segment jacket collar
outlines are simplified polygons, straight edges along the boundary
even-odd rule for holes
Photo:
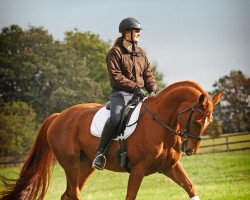
[[[141,55],[140,49],[136,46],[135,47],[135,52],[133,52],[126,48],[122,40],[119,44],[124,51],[129,54],[134,54],[132,55],[137,56]]]

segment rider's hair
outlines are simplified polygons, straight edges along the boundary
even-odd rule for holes
[[[118,44],[123,42],[123,40],[125,37],[125,33],[130,32],[132,31],[130,30],[125,30],[120,37],[118,37],[115,41],[113,45],[114,46]]]
[[[120,43],[122,43],[123,39],[123,36],[121,36],[117,38],[114,43],[113,46],[115,46]]]

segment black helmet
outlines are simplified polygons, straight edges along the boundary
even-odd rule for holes
[[[119,28],[119,32],[122,33],[126,30],[136,29],[140,29],[141,30],[142,28],[138,20],[137,20],[133,18],[127,18],[123,19],[120,23]]]

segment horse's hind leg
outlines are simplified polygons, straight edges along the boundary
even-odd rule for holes
[[[88,158],[83,151],[80,151],[80,170],[78,186],[81,192],[81,190],[82,190],[88,178],[95,170],[96,169],[92,168],[92,163]]]
[[[80,168],[80,161],[79,157],[74,155],[71,158],[67,157],[66,162],[62,163],[60,163],[63,167],[66,175],[67,181],[67,185],[66,190],[63,195],[62,194],[61,200],[81,200],[81,196],[79,187],[78,182],[79,182]]]

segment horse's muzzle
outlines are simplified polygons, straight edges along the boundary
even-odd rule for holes
[[[196,154],[196,151],[193,150],[189,148],[187,148],[187,142],[185,141],[183,141],[181,145],[181,151],[185,153],[188,157],[189,156]]]

